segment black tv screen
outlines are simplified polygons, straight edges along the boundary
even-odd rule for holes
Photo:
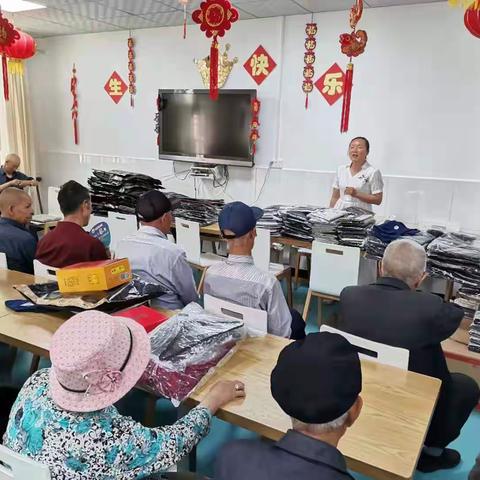
[[[250,128],[252,116],[251,102],[256,96],[256,90],[220,90],[218,99],[214,101],[210,98],[208,90],[159,90],[159,158],[169,160],[231,165],[253,166],[250,141]]]

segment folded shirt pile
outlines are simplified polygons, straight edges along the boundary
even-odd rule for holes
[[[464,319],[472,323],[476,312],[480,309],[480,292],[476,292],[467,288],[460,288],[457,293],[454,301],[452,302],[454,303],[462,308],[464,312]]]
[[[93,169],[93,175],[87,180],[91,191],[92,207],[94,215],[107,216],[109,211],[114,211],[126,214],[135,214],[135,207],[139,196],[151,190],[159,190],[163,188],[161,181],[146,175],[118,170],[105,171]]]
[[[196,199],[180,194],[173,192],[166,192],[165,195],[171,200],[173,207],[173,213],[174,217],[196,222],[200,224],[200,226],[206,226],[218,222],[218,216],[224,205],[224,200],[216,200]]]
[[[308,215],[308,220],[310,221],[312,229],[312,233],[315,240],[325,243],[334,244],[338,244],[337,231],[338,223],[340,219],[348,215],[348,211],[332,208],[322,208],[314,211]]]
[[[472,235],[461,233],[448,233],[436,239],[430,243],[427,250],[429,271],[432,275],[453,280],[475,291],[480,291],[480,240],[476,237]]]
[[[309,214],[318,209],[318,207],[310,206],[297,206],[284,210],[282,215],[283,219],[282,235],[291,237],[306,241],[313,241],[312,227],[308,217]]]
[[[257,227],[260,228],[270,230],[270,235],[276,237],[281,236],[283,224],[282,212],[290,207],[275,205],[262,209],[264,210],[264,214],[261,219],[257,223]]]
[[[337,235],[340,244],[348,246],[363,248],[367,236],[370,230],[375,223],[374,214],[357,207],[349,207],[345,210],[349,213],[338,220]]]
[[[469,331],[470,336],[469,341],[468,349],[473,352],[480,353],[480,311],[476,311],[473,322]]]

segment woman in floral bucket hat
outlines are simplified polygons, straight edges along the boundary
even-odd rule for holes
[[[174,425],[161,428],[146,428],[131,418],[122,416],[113,405],[134,387],[144,371],[150,357],[150,340],[143,327],[132,320],[93,311],[76,315],[62,325],[52,338],[51,351],[52,368],[36,371],[24,385],[12,409],[4,441],[5,446],[50,467],[52,479],[119,479],[128,480],[167,470],[188,453],[208,433],[212,415],[223,405],[236,398],[246,396],[242,382],[219,382],[211,390],[207,398]]]

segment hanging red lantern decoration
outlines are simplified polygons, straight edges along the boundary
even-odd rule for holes
[[[466,11],[464,17],[464,22],[466,27],[471,34],[476,37],[480,39],[480,10],[475,8],[473,3]]]
[[[184,18],[183,21],[183,39],[186,39],[187,25],[187,5],[192,1],[190,0],[178,0],[179,2],[183,7]]]
[[[212,42],[210,52],[210,97],[215,101],[218,97],[218,64],[219,60],[218,45],[217,37],[223,37],[227,31],[231,28],[231,24],[238,20],[239,16],[238,11],[232,7],[230,1],[226,0],[205,0],[200,4],[200,8],[194,11],[192,15],[193,20],[200,25],[200,30],[206,33],[207,38],[212,38]]]
[[[74,143],[78,146],[78,130],[77,126],[78,110],[77,88],[77,84],[76,69],[75,64],[73,64],[71,82],[70,89],[73,99],[73,101],[71,109],[71,113],[73,125],[74,133]]]
[[[34,56],[36,52],[36,42],[31,36],[19,30],[20,38],[17,40],[10,46],[5,49],[6,55],[8,58],[8,71],[12,74],[24,75],[23,61]]]
[[[252,112],[251,129],[250,138],[251,150],[251,154],[254,156],[256,152],[256,141],[260,138],[259,131],[259,125],[260,127],[259,119],[259,115],[261,103],[257,98],[252,100],[251,106]]]
[[[3,80],[4,96],[5,100],[9,101],[9,87],[8,82],[7,59],[6,49],[11,46],[14,42],[20,38],[20,34],[8,20],[8,19],[4,17],[0,9],[0,52],[2,56],[2,68]]]
[[[128,47],[128,78],[129,84],[128,88],[130,95],[130,104],[133,109],[134,107],[134,96],[136,93],[136,88],[135,81],[136,83],[135,68],[135,61],[134,63],[135,58],[134,45],[135,47],[134,39],[130,36],[127,43]]]
[[[308,109],[309,95],[313,90],[314,84],[313,85],[314,69],[313,65],[315,61],[316,36],[317,32],[317,24],[313,22],[313,15],[311,23],[307,23],[305,31],[307,37],[305,41],[305,49],[306,51],[304,57],[305,66],[303,72],[304,80],[302,86],[302,91],[306,94],[305,105],[305,109]]]
[[[472,3],[472,0],[449,0],[449,4],[454,7],[459,6],[463,7],[467,9],[471,9],[480,10],[480,0],[474,0]]]
[[[364,52],[368,38],[367,33],[362,30],[356,30],[357,24],[361,19],[363,12],[363,0],[356,0],[356,2],[352,7],[350,13],[350,26],[353,32],[340,35],[341,52],[349,57],[349,61],[345,78],[344,93],[341,122],[341,132],[344,133],[348,131],[352,90],[353,86],[353,80],[354,66],[352,62],[352,57],[356,57]]]

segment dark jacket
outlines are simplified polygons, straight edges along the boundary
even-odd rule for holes
[[[17,171],[10,177],[6,174],[3,168],[4,167],[0,167],[0,185],[2,185],[12,180],[33,180],[33,177],[30,177],[21,172]]]
[[[242,440],[231,443],[222,449],[218,457],[215,470],[215,480],[310,480],[314,479],[329,480],[353,480],[352,476],[347,472],[345,460],[339,450],[328,444],[312,438],[290,429],[279,442],[273,444],[255,440]]]
[[[37,237],[23,225],[15,221],[4,218],[0,218],[0,252],[6,253],[8,269],[33,274],[33,262],[37,245]]]
[[[445,302],[439,296],[424,292],[412,291],[403,281],[393,278],[380,278],[373,284],[364,286],[346,287],[340,295],[340,318],[338,328],[352,334],[374,341],[410,350],[409,370],[448,381],[450,377],[442,347],[441,342],[451,336],[459,326],[463,316],[463,310],[458,306]]]
[[[469,475],[468,480],[480,480],[480,455],[478,458],[477,456],[476,464],[472,470]]]

